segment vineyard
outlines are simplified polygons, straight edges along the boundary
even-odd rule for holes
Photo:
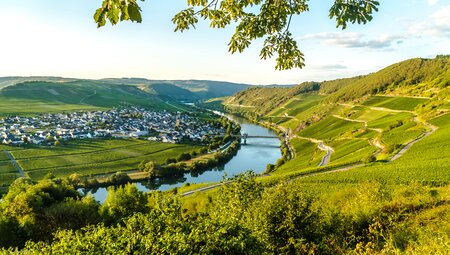
[[[65,146],[49,148],[33,148],[13,151],[12,154],[23,169],[33,179],[39,180],[43,178],[46,174],[51,173],[59,177],[68,176],[74,173],[82,175],[91,175],[113,173],[120,171],[125,171],[136,170],[139,163],[144,160],[150,160],[160,164],[165,162],[167,158],[177,158],[181,153],[195,151],[200,147],[194,146],[160,143],[138,140],[85,140],[73,141]]]

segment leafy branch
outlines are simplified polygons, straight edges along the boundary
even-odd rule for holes
[[[228,44],[230,53],[242,52],[250,46],[253,41],[261,38],[265,39],[260,54],[260,58],[265,60],[276,55],[276,70],[285,70],[295,68],[301,68],[305,66],[303,53],[299,49],[296,41],[289,30],[293,16],[309,11],[308,0],[191,0],[187,0],[188,8],[182,10],[173,17],[172,21],[175,25],[175,31],[182,32],[191,28],[195,28],[200,19],[208,20],[211,28],[224,28],[232,24],[236,24],[235,31]],[[349,23],[365,24],[372,20],[374,12],[378,11],[379,2],[375,0],[335,0],[329,11],[329,17],[336,20],[336,27],[345,29]],[[140,23],[142,22],[141,11],[137,0],[103,0],[102,7],[95,12],[94,19],[99,27],[103,27],[108,19],[113,26],[120,21],[129,20]]]

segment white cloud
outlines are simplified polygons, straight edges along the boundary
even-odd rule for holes
[[[429,36],[446,37],[450,36],[450,6],[446,6],[437,11],[431,15],[425,20],[414,24],[410,26],[409,32],[413,35],[418,36],[422,36],[424,35]]]
[[[429,5],[434,5],[440,0],[429,0],[427,1]]]
[[[394,43],[400,44],[405,37],[398,35],[382,35],[376,38],[372,39],[366,39],[364,35],[360,33],[338,33],[332,32],[330,33],[326,33],[308,34],[300,38],[302,40],[314,39],[323,40],[324,43],[328,45],[332,45],[349,48],[363,48],[380,49],[389,48]]]

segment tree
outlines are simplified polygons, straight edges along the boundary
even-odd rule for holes
[[[108,189],[108,197],[100,208],[99,212],[103,219],[108,223],[115,223],[126,217],[130,216],[138,212],[144,212],[148,210],[147,204],[147,200],[146,196],[142,192],[137,189],[136,185],[132,184],[126,184],[125,186],[116,188],[112,187]]]
[[[195,28],[200,19],[208,20],[212,28],[224,28],[236,23],[236,30],[228,44],[230,53],[243,52],[256,39],[264,39],[264,44],[260,52],[260,59],[267,59],[277,54],[275,69],[282,70],[304,67],[304,55],[299,49],[296,41],[290,32],[291,21],[293,16],[309,11],[308,0],[281,0],[277,1],[263,0],[187,0],[188,8],[181,11],[173,17],[172,21],[175,25],[175,31],[182,32],[191,28]],[[379,2],[375,0],[335,0],[329,11],[329,17],[336,20],[336,27],[345,29],[348,23],[365,24],[372,20],[374,12],[378,11]],[[95,11],[94,19],[99,27],[105,26],[107,20],[114,25],[122,21],[128,20],[140,23],[142,22],[141,9],[138,4],[138,0],[103,0],[102,6]]]
[[[177,161],[181,162],[182,161],[190,160],[191,159],[191,155],[188,153],[182,153],[177,159]]]
[[[146,163],[143,169],[143,171],[148,173],[149,178],[153,178],[157,176],[158,169],[159,171],[160,169],[160,165],[157,164],[152,161],[150,161]]]

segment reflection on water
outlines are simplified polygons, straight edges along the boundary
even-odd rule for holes
[[[163,191],[182,186],[186,183],[218,182],[222,180],[225,173],[229,176],[244,172],[247,170],[252,170],[257,173],[262,173],[268,164],[275,164],[278,159],[281,158],[280,144],[280,140],[271,138],[247,138],[247,145],[242,144],[236,155],[230,161],[224,165],[213,168],[206,171],[187,173],[183,177],[171,178],[164,178],[150,181],[138,182],[137,185],[138,189],[142,191],[159,190]],[[239,117],[226,115],[227,117],[237,122],[241,125],[241,133],[246,133],[250,136],[277,136],[275,132],[264,127],[251,123],[244,119]],[[84,190],[83,193],[89,192],[93,194],[96,199],[103,202],[107,196],[107,192],[106,188],[100,188],[96,190]]]

